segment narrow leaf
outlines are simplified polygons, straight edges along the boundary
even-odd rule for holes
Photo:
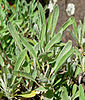
[[[57,71],[66,60],[73,52],[72,46],[72,42],[70,41],[68,41],[60,53],[56,60],[55,66],[54,67],[51,71],[51,75],[54,71],[55,74]]]
[[[12,24],[12,23],[9,22],[8,25],[9,32],[10,32],[13,38],[16,42],[20,50],[22,51],[23,49],[22,45],[20,41],[20,37],[19,37],[18,33],[15,28]]]
[[[79,98],[79,92],[78,90],[73,98],[75,100],[78,96]]]
[[[46,25],[43,25],[41,35],[41,40],[40,45],[41,43],[41,48],[43,48],[45,39],[46,27]]]
[[[58,33],[60,33],[62,30],[62,32],[66,30],[66,28],[72,24],[73,24],[74,20],[75,21],[74,17],[72,17],[68,19],[63,26],[59,29]]]
[[[35,51],[31,45],[32,44],[28,44],[30,43],[22,36],[21,35],[21,40],[23,44],[26,48],[33,56],[34,57],[36,58],[37,61],[37,56]]]
[[[0,62],[1,66],[4,66],[4,61],[2,57],[1,56],[0,54]]]
[[[77,85],[75,83],[73,86],[72,92],[73,98],[75,96],[77,89]]]
[[[14,67],[14,71],[12,72],[17,71],[18,71],[23,61],[24,60],[27,53],[27,51],[25,50],[23,50],[18,58],[17,63],[16,61],[16,66]],[[13,85],[16,77],[17,76],[13,76],[12,83]]]
[[[84,90],[81,84],[79,86],[79,92],[80,96],[79,97],[80,99],[78,100],[85,100],[84,91]]]
[[[61,34],[59,33],[57,34],[55,34],[53,38],[49,41],[45,48],[45,51],[48,51],[55,43],[59,43],[61,40]]]
[[[46,40],[47,44],[48,42],[51,37],[50,32],[51,34],[52,23],[52,19],[53,13],[49,13],[51,14],[49,15],[46,27]]]
[[[78,32],[77,25],[75,20],[74,18],[73,27],[74,33],[76,37],[77,39],[78,37]]]
[[[39,3],[38,7],[40,8],[38,8],[40,13],[42,25],[43,24],[44,26],[45,22],[45,12],[41,4]]]
[[[51,31],[52,29],[51,36],[52,37],[55,30],[58,19],[59,13],[59,9],[58,5],[55,5],[54,7],[53,14],[52,23],[52,27]]]
[[[85,55],[84,57],[83,55],[81,65],[82,65],[82,69],[84,72],[85,68]]]
[[[49,15],[46,28],[48,34],[51,30],[52,26],[52,19],[53,13],[49,13],[51,14]]]
[[[34,90],[28,93],[22,94],[17,95],[25,98],[31,98],[36,96],[36,91]]]

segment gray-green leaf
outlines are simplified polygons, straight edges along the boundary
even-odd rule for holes
[[[21,40],[23,44],[26,48],[33,56],[33,58],[34,56],[37,61],[37,57],[36,53],[33,48],[31,44],[29,44],[29,42],[22,36],[21,35]]]
[[[27,51],[25,50],[23,50],[18,58],[17,63],[16,61],[16,66],[14,67],[14,71],[12,72],[17,71],[18,71],[23,61],[24,60],[27,53]],[[13,76],[12,83],[13,85],[16,77],[17,76]]]
[[[20,37],[19,37],[18,33],[15,28],[12,24],[12,23],[9,22],[8,25],[9,32],[10,32],[13,38],[16,42],[20,50],[22,51],[23,49],[22,45],[20,41]]]
[[[59,33],[57,34],[55,34],[53,38],[48,42],[45,48],[45,51],[48,51],[55,43],[59,43],[61,40],[61,34]]]
[[[71,41],[68,41],[60,53],[56,60],[55,66],[54,67],[51,71],[51,75],[54,71],[55,74],[61,66],[66,60],[73,52],[72,43]]]
[[[80,100],[85,100],[84,91],[84,90],[81,84],[79,86],[79,91],[80,97],[79,95]]]
[[[53,14],[52,23],[52,27],[51,31],[52,29],[51,33],[51,37],[52,37],[55,30],[58,19],[59,13],[59,9],[58,5],[55,5],[54,7]]]

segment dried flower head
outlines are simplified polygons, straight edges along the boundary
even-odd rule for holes
[[[73,3],[69,3],[67,6],[66,11],[68,16],[74,15],[75,11],[75,5]]]

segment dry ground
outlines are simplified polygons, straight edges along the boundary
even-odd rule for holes
[[[59,28],[60,26],[61,28],[62,24],[66,23],[65,22],[69,17],[66,13],[66,11],[65,11],[68,3],[74,3],[75,5],[75,12],[74,16],[78,25],[79,21],[79,20],[83,21],[85,14],[85,0],[58,0],[59,10],[60,12],[58,22],[56,29],[56,32]],[[71,36],[70,36],[68,32],[65,31],[63,39],[63,42],[67,42],[69,39],[73,40]],[[73,45],[75,45],[75,41],[73,41]]]

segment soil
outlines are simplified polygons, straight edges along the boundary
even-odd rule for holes
[[[57,22],[56,33],[57,31],[65,22],[69,17],[66,13],[66,10],[68,3],[72,3],[75,4],[75,14],[73,15],[75,18],[78,25],[79,21],[79,20],[83,21],[85,14],[85,0],[58,0],[58,2],[57,2],[59,6],[59,11],[60,11],[59,15],[58,24]],[[62,38],[63,42],[67,42],[68,40],[72,40],[73,41],[73,45],[75,45],[76,44],[74,40],[72,38],[66,30],[64,33],[63,40]],[[71,27],[70,27],[71,29],[73,28]]]

